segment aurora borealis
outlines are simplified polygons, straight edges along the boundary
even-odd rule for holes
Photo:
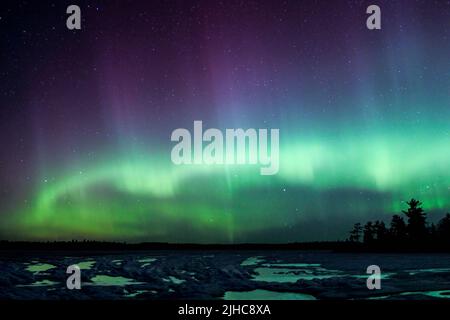
[[[431,219],[440,218],[450,207],[450,1],[375,1],[382,9],[382,29],[370,31],[366,28],[366,8],[372,1],[233,1],[76,1],[82,11],[82,30],[69,32],[65,27],[67,1],[2,1],[0,15],[1,146],[0,161],[0,239],[41,240],[89,239],[130,241],[211,242],[276,242],[344,239],[353,222],[363,219],[388,219],[405,207],[404,201],[414,197],[421,200]],[[256,166],[210,165],[176,166],[170,160],[172,131],[177,128],[191,128],[194,120],[202,120],[207,128],[276,128],[280,130],[280,166],[277,175],[261,176]]]

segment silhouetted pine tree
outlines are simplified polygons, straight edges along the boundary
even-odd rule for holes
[[[430,227],[428,229],[428,241],[430,244],[437,243],[438,239],[437,227],[436,226],[434,223],[431,223]]]
[[[450,213],[447,213],[439,222],[437,228],[437,233],[438,239],[448,245],[450,245]]]
[[[385,223],[381,221],[376,221],[374,225],[374,229],[377,242],[382,244],[386,242],[388,235],[388,230],[386,227]]]
[[[422,207],[422,203],[420,201],[413,199],[406,203],[410,206],[407,211],[402,211],[408,218],[407,232],[409,240],[416,242],[420,242],[425,240],[427,235],[426,219],[426,215]]]
[[[390,226],[389,233],[390,237],[394,242],[398,243],[403,242],[406,240],[407,236],[407,227],[403,217],[402,217],[398,215],[393,215]]]
[[[362,231],[362,228],[361,223],[356,223],[353,228],[350,232],[350,234],[349,241],[354,242],[360,242],[361,235]]]
[[[375,238],[375,231],[373,223],[370,221],[365,224],[364,229],[363,236],[363,240],[364,244],[371,244],[374,242]]]

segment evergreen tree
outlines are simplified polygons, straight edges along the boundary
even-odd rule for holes
[[[408,217],[408,221],[407,230],[409,239],[415,242],[419,242],[425,240],[427,234],[426,221],[426,215],[422,207],[421,208],[422,204],[419,200],[412,199],[407,203],[409,207],[407,211],[401,211]]]
[[[447,213],[439,222],[437,228],[437,233],[439,240],[444,242],[448,244],[450,244],[450,213]]]
[[[389,233],[391,238],[395,241],[400,242],[405,240],[407,235],[407,227],[403,217],[402,217],[398,215],[393,215],[390,225]]]
[[[388,231],[386,227],[384,222],[380,221],[376,221],[374,227],[375,235],[378,243],[379,241],[380,243],[386,241],[388,235]]]
[[[438,237],[437,228],[435,224],[433,223],[432,223],[429,228],[428,233],[428,239],[430,242],[431,243],[436,242]]]
[[[366,223],[365,227],[364,225],[363,242],[366,244],[374,243],[373,242],[375,238],[375,231],[373,223],[369,221],[369,222]]]
[[[353,228],[351,232],[350,233],[349,241],[354,242],[360,242],[361,235],[362,231],[362,228],[361,223],[356,223]]]

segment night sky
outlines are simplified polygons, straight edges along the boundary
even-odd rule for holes
[[[355,1],[81,1],[65,1],[2,1],[0,7],[0,239],[45,240],[87,239],[133,241],[207,242],[276,242],[344,239],[353,223],[377,218],[388,222],[391,215],[405,208],[405,201],[413,197],[420,199],[432,220],[440,218],[450,207],[450,0]],[[205,128],[280,128],[280,171],[274,176],[260,176],[258,166],[207,165],[175,166],[170,159],[172,131],[177,128],[193,129],[193,120],[202,120]],[[382,9],[382,30],[371,31],[366,28],[366,7],[377,3]],[[66,7],[74,3],[81,7],[82,30],[70,31],[66,28]]]

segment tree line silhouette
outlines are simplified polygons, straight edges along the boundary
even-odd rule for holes
[[[381,248],[381,249],[396,248],[416,250],[421,249],[439,249],[446,248],[450,249],[450,213],[448,213],[435,225],[434,223],[428,224],[426,214],[422,207],[422,203],[414,198],[407,202],[408,208],[402,211],[406,219],[399,215],[393,215],[389,227],[383,221],[370,221],[363,225],[359,223],[354,224],[353,228],[350,232],[349,237],[346,241],[356,244],[361,244],[366,247]]]
[[[427,216],[422,207],[422,203],[416,199],[406,202],[408,206],[407,210],[402,210],[404,216],[394,214],[388,226],[382,221],[369,221],[364,225],[356,223],[351,231],[349,236],[346,240],[284,243],[252,243],[218,244],[172,243],[152,242],[132,243],[84,240],[35,242],[31,241],[16,241],[0,240],[0,252],[5,251],[25,251],[34,250],[45,251],[49,250],[62,251],[68,250],[81,251],[103,251],[110,250],[115,251],[150,250],[328,250],[340,252],[346,252],[377,251],[381,252],[396,251],[419,252],[417,251],[450,252],[450,213],[446,214],[437,224],[428,224]]]

